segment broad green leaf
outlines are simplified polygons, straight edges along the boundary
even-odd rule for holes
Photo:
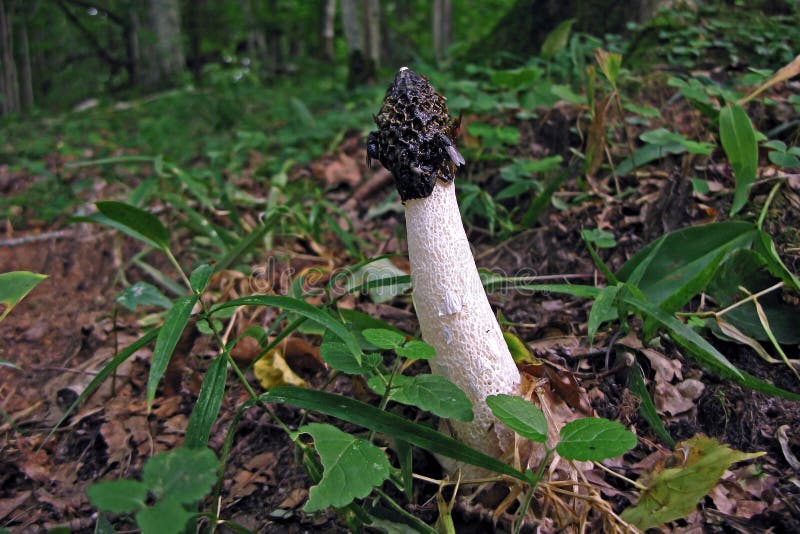
[[[778,281],[767,268],[767,261],[759,254],[750,250],[738,250],[733,253],[728,260],[722,264],[706,289],[720,308],[725,308],[748,296],[739,287],[747,289],[752,294],[772,286]],[[770,328],[780,342],[784,344],[800,344],[800,332],[797,327],[797,309],[783,301],[780,289],[759,297],[759,301],[767,316]],[[758,317],[755,306],[752,302],[747,302],[725,313],[724,319],[733,325],[745,335],[762,341],[768,338]]]
[[[557,53],[565,48],[568,42],[572,27],[577,19],[571,18],[560,22],[546,37],[541,47],[541,56],[546,59],[552,59]]]
[[[198,294],[204,291],[209,280],[214,271],[214,267],[209,264],[203,264],[194,269],[190,276],[190,284],[193,291]]]
[[[402,335],[390,330],[378,329],[365,329],[362,333],[364,337],[367,341],[380,349],[394,350],[405,342],[405,336]]]
[[[316,390],[285,386],[279,386],[258,397],[260,402],[286,404],[320,412],[386,435],[402,440],[433,453],[513,477],[526,482],[530,482],[530,476],[517,470],[498,460],[473,449],[456,440],[438,432],[429,427],[412,422],[404,418],[348,397]]]
[[[118,293],[115,299],[116,302],[130,311],[135,311],[138,306],[157,306],[168,310],[172,305],[172,301],[168,298],[156,287],[149,283],[143,281],[139,281]]]
[[[760,255],[760,257],[766,261],[767,267],[774,276],[784,281],[788,287],[800,293],[800,281],[785,265],[778,254],[772,238],[765,232],[760,229],[754,243],[753,250]]]
[[[355,338],[347,329],[342,322],[338,321],[323,309],[314,306],[304,301],[290,297],[271,295],[256,295],[240,298],[217,304],[211,308],[211,312],[235,306],[269,306],[288,310],[316,323],[338,337],[350,350],[357,362],[361,363],[362,352]]]
[[[189,295],[176,300],[174,305],[167,312],[162,326],[156,341],[150,371],[147,382],[146,395],[148,410],[152,404],[158,385],[166,370],[168,363],[189,319],[193,307],[197,301],[197,295]]]
[[[719,260],[720,254],[739,248],[745,248],[751,245],[758,231],[752,223],[733,221],[690,227],[666,234],[643,249],[625,263],[615,275],[622,281],[631,281],[633,274],[642,262],[649,262],[640,279],[636,285],[644,294],[650,303],[660,306],[669,299],[675,299],[674,294],[681,290],[682,301],[689,292],[700,292],[703,288],[695,282],[707,279],[709,265]]]
[[[411,359],[433,359],[436,355],[435,348],[429,344],[419,340],[409,340],[404,346],[396,348],[395,350],[398,355],[404,358]]]
[[[166,228],[156,216],[145,210],[120,202],[106,201],[104,202],[97,202],[96,205],[100,213],[111,220],[143,236],[153,243],[159,248],[164,249],[168,247],[169,236]]]
[[[530,401],[520,397],[501,394],[488,396],[486,402],[494,415],[509,428],[521,436],[535,442],[543,443],[547,440],[548,426],[545,417],[542,411]]]
[[[696,436],[676,445],[673,457],[678,466],[664,470],[661,464],[656,468],[657,472],[646,478],[653,480],[641,496],[637,505],[624,510],[621,515],[622,519],[644,530],[656,527],[670,521],[689,515],[695,508],[697,504],[718,482],[721,477],[732,464],[762,456],[764,452],[746,453],[734,450],[722,445],[712,438]]]
[[[630,390],[639,400],[639,411],[652,428],[658,437],[666,444],[673,447],[676,443],[664,426],[658,414],[645,383],[642,369],[638,362],[634,362],[629,369],[628,376],[628,386]]]
[[[800,158],[792,154],[778,151],[770,151],[768,155],[769,160],[774,164],[780,167],[787,168],[793,168],[800,167]]]
[[[149,459],[144,466],[142,474],[142,480],[146,487],[159,498],[168,498],[184,504],[194,503],[207,495],[216,479],[216,471],[218,467],[218,461],[214,452],[207,448],[186,448],[182,447],[158,454]]]
[[[92,484],[86,491],[90,502],[101,511],[120,514],[129,513],[144,507],[148,491],[145,485],[138,481],[122,479],[111,481],[103,481]]]
[[[224,394],[227,376],[228,357],[224,354],[216,357],[207,370],[204,376],[200,392],[187,424],[184,446],[190,448],[199,448],[207,446],[212,427],[218,415]]]
[[[26,271],[12,271],[14,272],[0,273],[0,305],[4,305],[0,312],[0,322],[4,319],[15,305],[20,301],[37,285],[48,276]]]
[[[382,359],[379,353],[367,353],[362,356],[362,361],[358,362],[350,349],[343,343],[339,341],[331,341],[325,340],[320,347],[320,354],[325,362],[333,369],[352,375],[360,375],[369,373],[374,367],[380,363]]]
[[[161,499],[153,505],[138,512],[135,517],[137,524],[143,534],[155,533],[162,534],[177,534],[184,531],[188,522],[195,514],[186,510],[175,498]]]
[[[576,420],[566,424],[560,431],[560,440],[556,448],[558,454],[566,459],[584,461],[600,461],[620,455],[636,446],[637,440],[635,435],[618,422],[606,419],[590,417]]]
[[[588,319],[588,339],[590,346],[593,342],[594,336],[602,323],[618,318],[615,306],[617,295],[621,286],[617,285],[610,285],[605,287],[594,301],[591,308]]]
[[[441,417],[468,422],[474,418],[471,403],[462,390],[444,377],[430,374],[423,374],[410,377],[399,375],[395,376],[389,398],[396,402],[417,407],[435,414]],[[368,385],[381,396],[385,393],[385,387],[383,382],[377,375],[368,379]]]
[[[758,147],[754,129],[750,120],[743,108],[735,104],[728,104],[720,110],[719,118],[721,143],[733,169],[736,185],[733,201],[730,214],[734,215],[745,205],[748,199],[750,188],[757,176],[758,160]]]
[[[331,507],[343,507],[355,499],[365,497],[378,485],[388,478],[391,467],[384,452],[379,448],[365,440],[359,439],[328,424],[311,423],[298,429],[298,433],[310,434],[314,440],[315,447],[321,459],[324,469],[322,478],[317,485],[312,487],[309,492],[309,498],[305,508],[308,513]]]
[[[503,331],[503,337],[515,363],[519,364],[522,363],[528,363],[534,361],[534,359],[524,342],[518,337],[512,333],[507,331]]]
[[[581,231],[581,237],[587,242],[592,243],[599,248],[610,248],[616,246],[614,234],[610,232],[597,228],[595,229],[585,229]]]

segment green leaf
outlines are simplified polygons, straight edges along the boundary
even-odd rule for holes
[[[224,395],[227,376],[227,366],[228,362],[227,355],[223,354],[216,357],[206,372],[199,395],[191,414],[186,429],[184,446],[188,448],[199,448],[207,446],[212,427],[217,418]]]
[[[552,59],[557,53],[565,48],[568,42],[572,27],[577,19],[571,18],[560,22],[546,37],[541,47],[541,56],[546,59]]]
[[[438,375],[422,374],[411,377],[400,375],[395,376],[389,396],[390,400],[404,404],[411,405],[430,412],[442,417],[468,422],[474,418],[471,403],[462,390],[447,379]],[[381,396],[385,393],[385,385],[379,376],[373,376],[368,381],[368,385]]]
[[[347,329],[342,322],[337,320],[324,310],[314,306],[304,301],[290,297],[270,295],[255,295],[240,298],[217,304],[210,309],[211,313],[226,308],[237,306],[269,306],[288,310],[316,323],[338,337],[347,347],[357,362],[361,363],[362,352],[355,338]]]
[[[670,521],[684,517],[693,512],[697,504],[717,483],[726,470],[734,463],[758,457],[765,453],[746,453],[734,450],[720,444],[715,439],[702,436],[696,436],[678,444],[673,458],[678,461],[679,466],[667,469],[659,466],[657,474],[646,477],[652,481],[642,494],[637,505],[624,510],[621,515],[622,519],[644,530],[656,527]]]
[[[792,154],[784,152],[775,151],[771,151],[768,155],[769,160],[774,164],[780,167],[787,168],[791,168],[800,167],[800,158]]]
[[[203,264],[194,269],[190,276],[190,285],[193,291],[198,294],[203,292],[211,276],[214,272],[214,267],[209,264]]]
[[[169,498],[179,503],[188,504],[194,503],[207,495],[216,479],[216,472],[218,465],[218,461],[214,452],[207,448],[185,448],[181,447],[154,456],[147,461],[143,468],[142,477],[144,485],[159,498],[165,499]]]
[[[750,188],[757,176],[758,158],[758,147],[754,129],[750,120],[743,108],[735,104],[727,104],[720,112],[719,118],[720,128],[720,137],[723,148],[732,166],[736,182],[736,187],[730,214],[735,215],[747,202]]]
[[[643,249],[625,263],[615,275],[621,280],[633,283],[633,275],[642,263],[648,262],[644,271],[639,270],[640,279],[635,285],[640,289],[650,303],[660,306],[669,299],[675,299],[674,294],[680,291],[682,300],[691,293],[702,291],[703,287],[696,282],[707,280],[709,266],[720,260],[720,255],[733,250],[750,246],[759,231],[751,222],[732,221],[689,227],[666,234]]]
[[[395,350],[398,355],[404,358],[411,359],[433,359],[436,355],[435,348],[429,344],[419,340],[409,340],[404,346],[396,348]]]
[[[382,359],[379,353],[367,353],[362,356],[362,361],[358,362],[350,350],[345,344],[338,341],[331,341],[325,340],[320,347],[320,354],[325,362],[333,369],[352,375],[361,375],[369,373]]]
[[[174,499],[170,498],[158,501],[154,506],[145,508],[137,513],[135,517],[137,524],[141,530],[142,534],[177,534],[183,531],[189,521],[195,514],[186,510],[180,503]]]
[[[636,446],[637,440],[635,435],[618,422],[600,418],[583,418],[568,423],[560,430],[560,440],[556,449],[559,455],[566,459],[584,461],[600,461],[620,455]]]
[[[627,174],[633,170],[646,164],[663,158],[668,155],[681,154],[687,152],[687,147],[680,143],[674,143],[667,145],[660,145],[648,144],[643,147],[636,149],[632,155],[621,162],[616,168],[616,173],[621,176]]]
[[[317,411],[392,437],[406,441],[411,444],[434,453],[513,477],[526,482],[530,482],[530,476],[525,474],[498,460],[473,449],[456,440],[427,427],[410,421],[404,418],[351,398],[321,391],[281,385],[258,397],[260,402],[279,403]]]
[[[639,411],[652,428],[658,437],[666,444],[671,447],[675,445],[674,440],[664,426],[659,416],[645,384],[643,372],[641,367],[638,362],[636,362],[629,368],[628,377],[628,386],[630,390],[639,400]]]
[[[86,491],[90,502],[101,511],[120,514],[129,513],[144,507],[148,490],[140,481],[122,479],[113,481],[103,481],[92,484]]]
[[[15,305],[20,301],[37,285],[48,276],[26,271],[12,271],[14,272],[0,273],[0,304],[4,305],[4,309],[0,310],[0,322],[4,319]]]
[[[501,394],[488,396],[486,402],[494,415],[509,428],[521,436],[534,442],[545,443],[547,438],[548,426],[543,412],[531,402],[520,397]]]
[[[355,499],[365,497],[378,485],[388,478],[390,471],[390,465],[384,452],[379,448],[365,440],[359,439],[328,424],[311,423],[298,429],[298,433],[305,433],[311,435],[324,468],[323,476],[317,485],[312,487],[309,492],[309,498],[304,509],[309,513],[331,507],[343,507]]]
[[[176,300],[174,306],[167,311],[163,324],[156,340],[151,366],[146,389],[146,396],[148,411],[151,406],[160,380],[163,376],[173,352],[188,322],[193,307],[197,301],[197,295],[189,295]]]
[[[365,329],[362,333],[364,337],[367,341],[380,349],[394,350],[402,345],[405,341],[405,336],[402,335],[390,330],[380,329]]]
[[[154,329],[145,334],[133,343],[124,349],[102,368],[73,403],[67,408],[61,417],[50,431],[45,439],[45,443],[73,412],[83,400],[92,395],[96,390],[115,370],[124,361],[155,339],[160,331],[160,329]]]
[[[146,238],[147,242],[154,244],[159,248],[164,249],[168,248],[169,235],[167,229],[156,216],[145,210],[120,202],[107,201],[103,202],[97,202],[96,205],[100,213],[111,220]]]
[[[590,346],[593,342],[593,338],[601,324],[617,318],[617,312],[615,308],[616,298],[621,286],[617,285],[610,285],[605,287],[594,301],[591,308],[588,319],[588,339]]]
[[[599,48],[595,50],[595,57],[597,62],[600,67],[602,72],[614,88],[616,89],[619,72],[621,67],[622,57],[620,53],[611,53]]]
[[[157,306],[168,310],[172,305],[172,301],[168,298],[156,287],[149,283],[140,281],[119,292],[115,298],[116,302],[130,311],[135,311],[138,306]]]
[[[598,228],[589,230],[585,229],[581,231],[581,237],[586,241],[593,244],[599,248],[610,248],[616,246],[615,238],[613,233]]]

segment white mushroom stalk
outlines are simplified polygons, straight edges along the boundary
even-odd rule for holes
[[[403,66],[388,90],[381,110],[375,120],[379,130],[370,134],[368,141],[368,158],[376,158],[392,172],[406,209],[407,237],[413,287],[413,300],[424,340],[436,349],[436,356],[431,362],[432,372],[447,378],[464,391],[472,403],[475,416],[470,423],[449,421],[447,425],[455,438],[476,449],[496,457],[502,455],[495,420],[485,401],[487,396],[500,393],[519,395],[521,377],[506,344],[481,282],[460,215],[453,182],[456,167],[465,162],[452,141],[456,127],[448,113],[444,97],[434,91],[427,79]]]

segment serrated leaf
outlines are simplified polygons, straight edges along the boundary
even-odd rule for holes
[[[198,298],[195,294],[176,299],[174,306],[167,311],[163,324],[156,340],[151,366],[146,389],[146,398],[148,410],[152,404],[160,380],[163,376],[173,352],[190,317],[192,309]]]
[[[365,440],[360,439],[346,433],[331,425],[314,423],[301,427],[297,432],[309,434],[313,437],[315,446],[324,468],[323,476],[319,483],[310,489],[309,498],[304,509],[309,513],[331,507],[343,507],[355,499],[365,497],[378,485],[388,478],[390,471],[390,465],[384,452],[379,448]]]
[[[37,285],[48,276],[46,275],[24,271],[15,271],[0,274],[0,304],[4,305],[4,309],[0,309],[0,321],[2,321],[10,312],[13,307],[19,302]]]
[[[590,417],[576,420],[566,424],[560,431],[560,440],[556,448],[559,455],[566,459],[582,461],[600,461],[620,455],[636,446],[637,442],[636,436],[621,424],[607,419]]]
[[[163,294],[158,288],[151,284],[143,281],[139,281],[118,293],[115,299],[116,302],[130,311],[135,311],[138,306],[157,306],[168,310],[172,305],[172,301]]]
[[[655,477],[649,477],[652,481],[641,496],[637,505],[624,510],[621,516],[624,520],[635,525],[643,531],[685,516],[691,513],[699,502],[717,483],[726,470],[734,463],[758,457],[765,453],[746,453],[728,448],[715,440],[704,436],[697,436],[677,444],[673,458],[680,466],[664,470],[663,465],[657,466]]]
[[[165,499],[158,501],[155,505],[146,508],[138,512],[135,517],[137,524],[141,530],[142,534],[176,534],[182,532],[186,526],[188,522],[195,514],[186,510],[179,502],[173,499]]]
[[[90,503],[101,511],[120,514],[129,513],[144,507],[148,489],[139,481],[122,479],[113,481],[101,481],[93,484],[86,490]]]
[[[224,394],[227,376],[227,359],[226,355],[220,355],[211,363],[204,376],[199,395],[191,414],[186,429],[184,446],[190,448],[199,448],[207,446],[212,427],[218,415]]]
[[[430,374],[424,374],[411,377],[401,375],[395,376],[389,398],[393,401],[417,407],[443,417],[467,422],[472,420],[474,416],[471,403],[462,390],[444,377]],[[368,385],[379,394],[383,395],[385,391],[384,383],[378,376],[368,379]]]
[[[196,502],[207,495],[216,479],[216,472],[218,465],[218,461],[213,451],[207,448],[178,448],[171,451],[159,454],[150,458],[144,466],[142,475],[143,483],[158,497],[164,499],[168,498],[180,503],[188,504]]]
[[[730,214],[734,215],[745,205],[748,199],[750,188],[757,176],[758,160],[758,147],[754,129],[750,120],[743,108],[739,105],[729,104],[720,110],[719,118],[721,143],[733,169],[736,185]]]
[[[395,350],[398,355],[404,358],[411,359],[433,359],[436,355],[435,348],[429,344],[419,340],[412,340],[407,342],[404,346],[396,348]]]
[[[109,219],[143,236],[160,248],[165,249],[168,247],[169,236],[166,228],[156,216],[145,210],[120,202],[107,201],[103,202],[97,202],[96,205],[100,213]]]
[[[531,402],[520,397],[501,394],[488,396],[486,402],[494,415],[509,428],[521,436],[535,442],[544,443],[547,438],[548,426],[543,412]]]
[[[366,340],[380,349],[384,349],[391,350],[396,348],[402,346],[405,341],[405,337],[398,333],[390,330],[382,329],[365,329],[362,333]]]
[[[193,291],[197,293],[201,293],[204,291],[209,279],[214,272],[214,267],[209,264],[203,264],[194,269],[190,276],[190,285]]]

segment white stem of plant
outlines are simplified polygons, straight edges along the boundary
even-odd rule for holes
[[[429,197],[406,201],[406,221],[414,303],[424,340],[436,349],[436,356],[431,362],[432,372],[447,378],[463,390],[473,404],[474,420],[469,423],[449,421],[455,437],[471,447],[496,457],[500,454],[498,437],[493,428],[497,423],[485,401],[487,395],[498,394],[519,395],[521,378],[486,295],[464,230],[453,184],[438,181]]]

